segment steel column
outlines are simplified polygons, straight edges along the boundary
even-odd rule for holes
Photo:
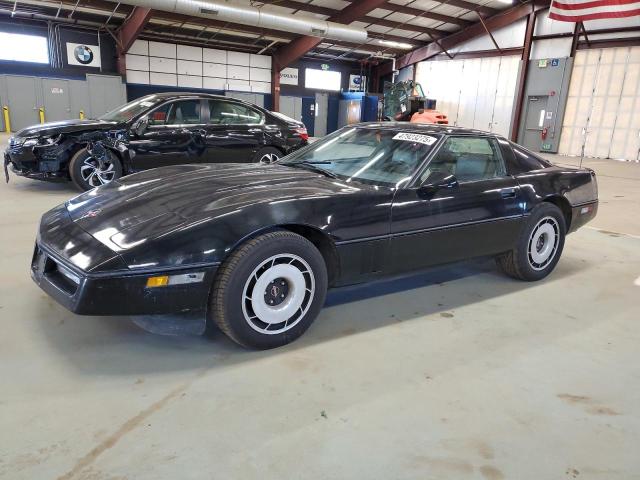
[[[522,56],[522,63],[518,79],[516,94],[515,110],[511,126],[510,137],[513,142],[517,141],[518,132],[522,114],[524,99],[529,62],[533,40],[533,34],[535,29],[536,13],[531,11],[527,19],[527,25],[525,34],[524,45]]]
[[[152,9],[140,7],[135,7],[119,29],[117,36],[118,40],[117,51],[117,60],[118,72],[122,75],[126,74],[126,66],[125,55],[131,47],[138,36],[146,26],[152,14]]]

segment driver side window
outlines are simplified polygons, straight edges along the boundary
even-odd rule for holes
[[[440,149],[432,159],[420,178],[421,183],[425,182],[431,174],[438,172],[455,176],[459,183],[495,178],[506,175],[506,170],[496,141],[488,137],[477,137],[465,136],[463,137],[450,137],[445,141]]]
[[[200,116],[200,101],[196,99],[192,100],[186,100],[167,103],[150,113],[148,117],[150,126],[171,125],[197,124],[201,123]]]
[[[262,114],[243,105],[221,100],[209,100],[209,123],[216,125],[237,125],[258,124],[262,123]]]

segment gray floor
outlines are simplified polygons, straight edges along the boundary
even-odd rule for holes
[[[640,165],[606,161],[586,161],[599,172],[602,209],[593,224],[568,238],[564,254],[555,272],[544,282],[530,284],[509,280],[496,272],[491,262],[472,262],[398,281],[333,293],[316,323],[299,342],[279,350],[255,353],[239,349],[222,336],[212,340],[193,336],[171,337],[148,334],[124,318],[74,317],[52,301],[30,282],[28,267],[40,213],[75,194],[70,187],[12,178],[8,185],[0,185],[0,247],[3,255],[0,273],[0,379],[0,478],[15,479],[385,479],[640,479],[640,366],[638,359],[640,304]]]

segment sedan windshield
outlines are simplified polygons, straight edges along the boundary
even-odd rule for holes
[[[305,168],[350,181],[354,180],[375,185],[397,186],[411,177],[438,139],[436,135],[405,132],[383,128],[368,128],[349,128],[341,130],[318,141],[306,148],[290,155],[280,163],[292,167]]]
[[[100,120],[119,122],[126,122],[139,115],[145,112],[150,108],[160,103],[163,99],[155,95],[149,95],[135,100],[119,107],[99,117]]]

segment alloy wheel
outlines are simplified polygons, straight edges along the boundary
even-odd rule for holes
[[[92,187],[96,187],[107,184],[114,180],[116,173],[114,163],[108,159],[101,162],[91,156],[83,161],[80,171],[82,178],[85,182]]]
[[[280,158],[277,154],[273,153],[267,153],[263,155],[262,155],[258,163],[269,164],[276,162]]]
[[[529,239],[527,252],[530,266],[535,270],[540,271],[547,267],[555,257],[558,248],[560,233],[560,228],[557,220],[550,216],[546,216],[539,221],[533,229]]]
[[[262,262],[253,271],[246,282],[243,290],[242,303],[242,309],[245,320],[253,329],[261,333],[271,335],[283,333],[297,325],[303,318],[312,304],[315,292],[315,277],[308,263],[299,256],[291,254],[281,254],[273,256]]]

